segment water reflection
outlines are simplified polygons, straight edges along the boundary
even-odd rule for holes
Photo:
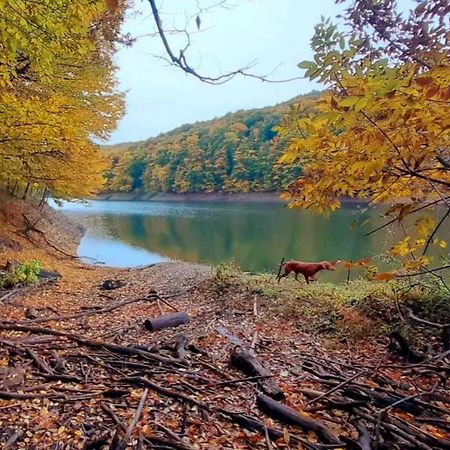
[[[381,243],[380,234],[367,238],[362,235],[368,230],[358,227],[353,229],[352,224],[356,217],[359,223],[376,216],[374,211],[359,212],[358,206],[344,207],[328,217],[318,216],[299,210],[287,210],[279,203],[249,203],[193,202],[188,203],[91,201],[87,204],[64,204],[63,211],[89,230],[80,245],[79,254],[103,261],[108,265],[121,267],[144,265],[168,259],[174,259],[212,264],[235,261],[242,268],[249,271],[273,271],[282,257],[310,261],[333,259],[353,260],[377,254],[389,245]],[[341,279],[342,274],[326,274],[327,279]]]

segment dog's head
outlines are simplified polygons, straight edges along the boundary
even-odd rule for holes
[[[322,268],[325,270],[333,271],[336,270],[336,266],[339,261],[337,260],[335,261],[324,261],[320,263]]]

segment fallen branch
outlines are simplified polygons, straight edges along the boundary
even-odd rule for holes
[[[226,410],[227,409],[221,409],[220,412],[228,419],[246,429],[253,431],[257,431],[263,435],[267,432],[270,439],[275,441],[279,439],[284,438],[284,433],[277,429],[270,427],[254,418],[246,415]],[[320,444],[315,444],[303,439],[291,436],[290,437],[293,442],[297,441],[303,444],[305,448],[313,450],[317,450],[321,448]]]
[[[21,393],[6,391],[0,391],[0,398],[7,399],[11,399],[24,400],[40,398],[59,398],[64,397],[64,395],[56,393],[31,393],[29,394]]]
[[[80,344],[93,348],[103,348],[115,353],[126,355],[131,355],[140,356],[148,360],[178,366],[183,366],[183,363],[176,359],[165,357],[132,347],[124,346],[101,341],[97,341],[84,338],[81,336],[73,333],[47,328],[36,327],[21,325],[16,325],[8,323],[0,323],[0,329],[7,330],[21,331],[39,334],[48,334],[65,337]]]
[[[312,419],[308,416],[304,415],[290,407],[284,405],[263,394],[257,394],[257,407],[271,418],[279,420],[290,425],[295,425],[306,431],[314,431],[325,443],[332,444],[339,444],[343,445],[341,441],[327,428],[321,423]]]
[[[132,433],[137,424],[142,413],[143,408],[148,394],[148,387],[144,391],[139,403],[132,420],[128,427],[127,426],[126,432],[124,438],[119,441],[114,447],[114,450],[125,450],[131,438]]]
[[[195,405],[202,409],[207,411],[211,411],[211,408],[205,403],[187,395],[181,392],[169,389],[159,385],[143,377],[135,376],[137,377],[126,377],[121,379],[120,381],[134,385],[147,387],[160,394],[164,396],[184,401]]]
[[[441,324],[434,322],[429,321],[425,319],[420,318],[415,315],[414,315],[412,311],[409,311],[408,313],[408,317],[415,321],[423,324],[426,325],[439,328],[442,329],[446,329],[444,328],[450,327],[450,323],[445,324]]]
[[[365,373],[365,371],[361,371],[356,374],[348,379],[342,382],[331,389],[315,398],[314,398],[306,403],[305,406],[309,406],[325,397],[326,397],[350,383],[357,378]]]
[[[260,379],[258,383],[261,388],[266,394],[275,399],[279,400],[283,399],[285,395],[275,381],[271,378],[271,374],[270,370],[263,366],[259,360],[248,352],[235,350],[230,354],[230,362],[232,366],[250,376],[261,376],[265,378]]]
[[[157,295],[152,297],[148,297],[138,298],[116,303],[107,307],[100,309],[93,309],[72,314],[46,317],[39,318],[27,321],[19,322],[18,323],[28,324],[29,323],[40,323],[52,321],[61,321],[75,319],[88,316],[110,312],[130,304],[139,302],[144,301],[153,301],[157,299]]]
[[[212,386],[216,387],[219,386],[223,386],[247,382],[255,381],[267,378],[270,378],[274,376],[272,375],[259,375],[257,376],[247,377],[245,378],[235,379],[227,381],[211,383],[210,382],[208,386]]]

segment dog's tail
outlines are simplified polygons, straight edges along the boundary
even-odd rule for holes
[[[284,263],[285,258],[283,257],[282,256],[281,262],[280,262],[277,276],[278,281],[280,279],[281,271],[282,267],[287,263]]]

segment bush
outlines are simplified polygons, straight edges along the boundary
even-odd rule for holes
[[[223,263],[213,267],[213,278],[214,286],[218,292],[224,291],[231,286],[237,283],[241,273],[238,267],[232,262],[230,263]]]
[[[39,278],[39,274],[41,270],[41,266],[40,262],[36,260],[26,261],[12,267],[5,273],[0,276],[0,288],[11,288],[20,285],[26,285],[31,284],[37,282]]]

